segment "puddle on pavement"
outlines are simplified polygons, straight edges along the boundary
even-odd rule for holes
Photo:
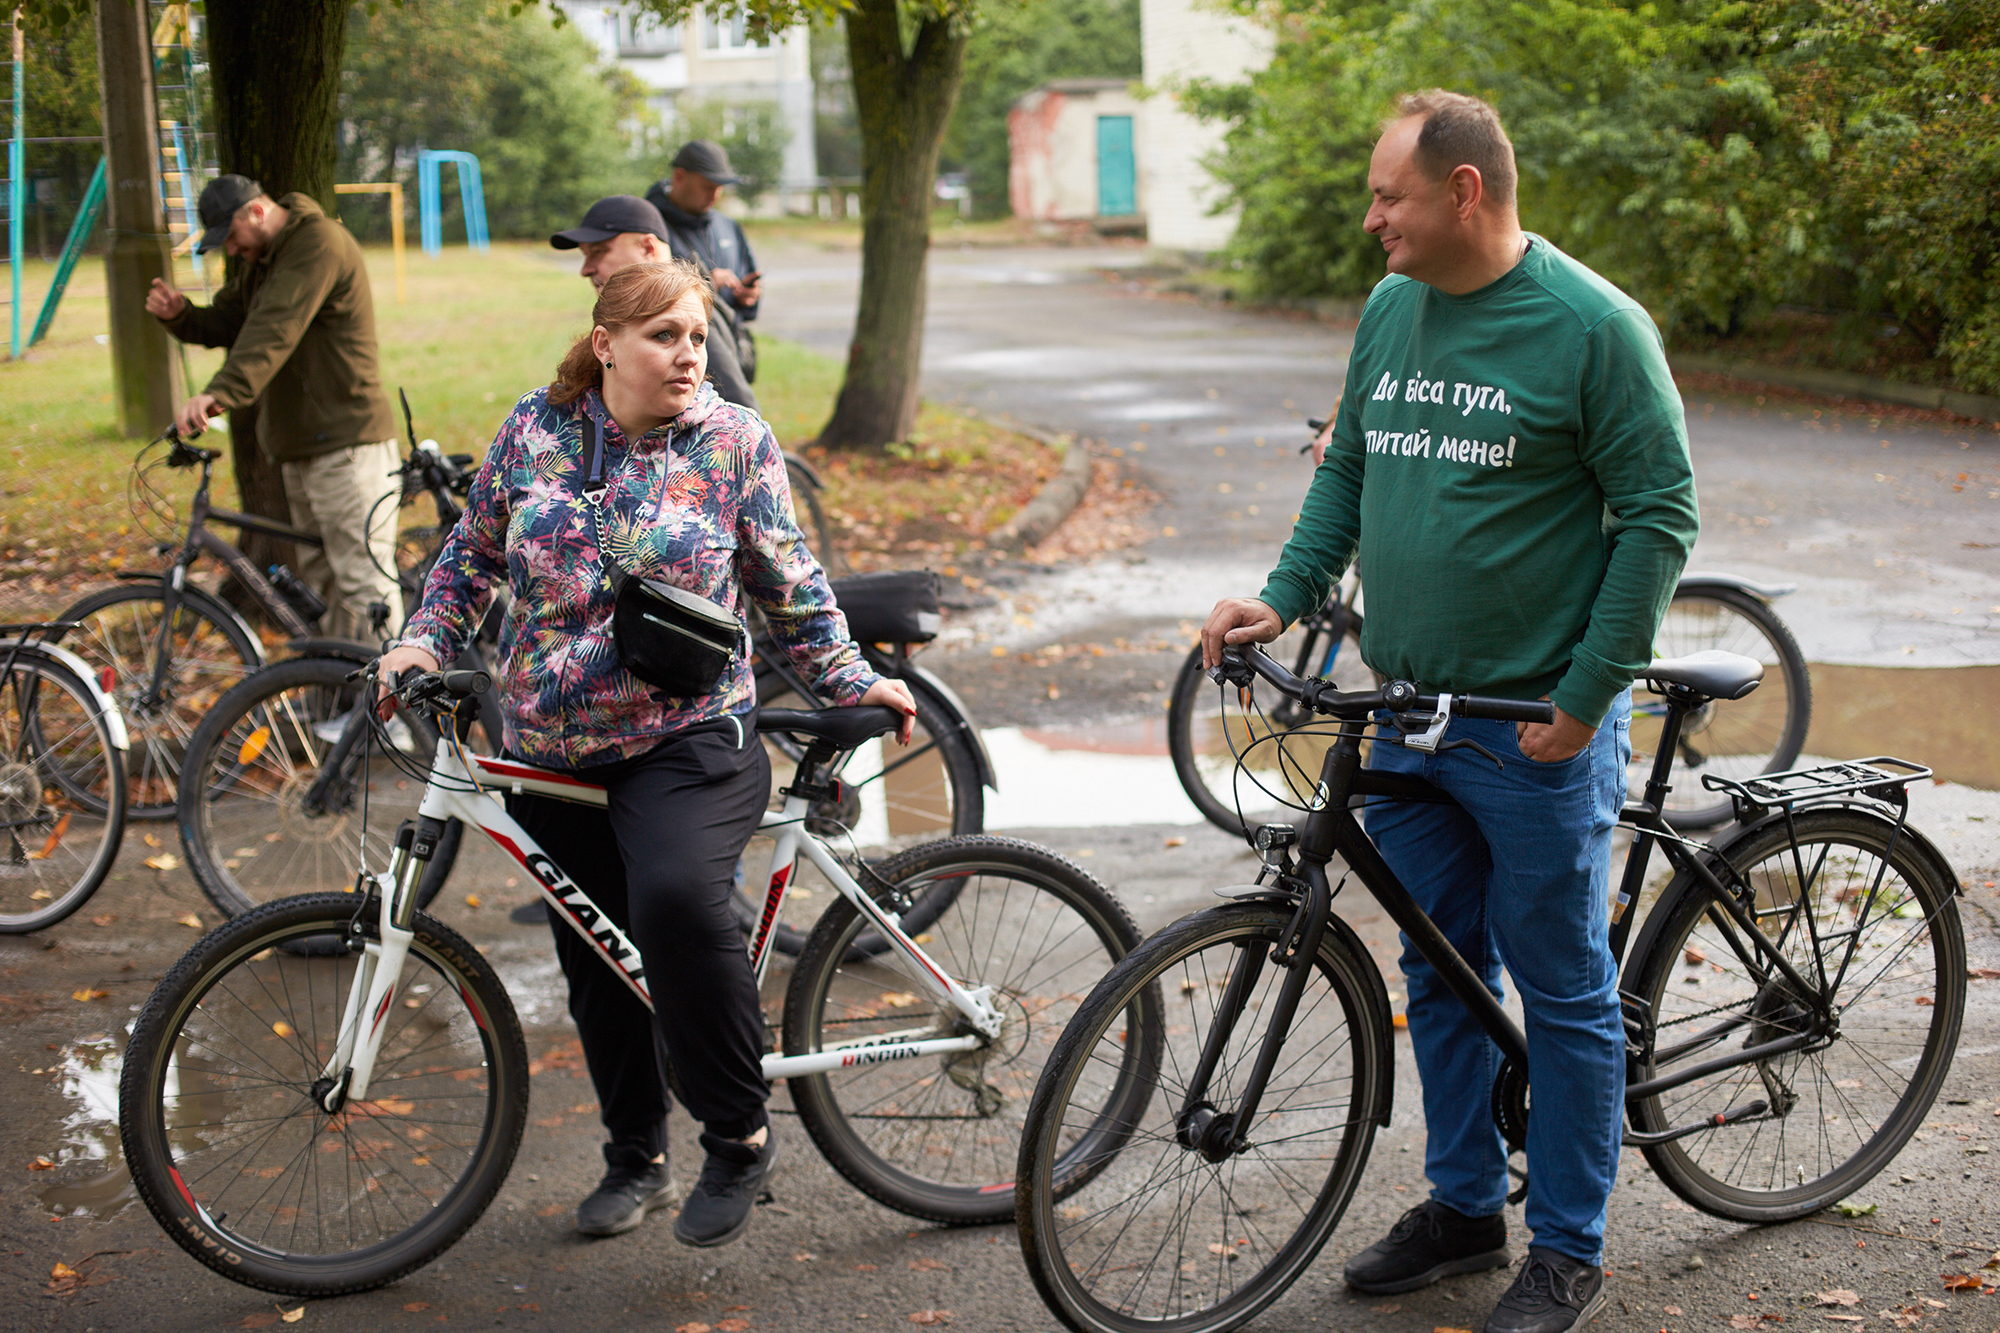
[[[1197,824],[1203,819],[1181,788],[1168,754],[1165,718],[1083,728],[1047,729],[995,728],[983,732],[999,782],[999,791],[986,793],[987,829],[1034,827],[1078,827],[1143,824]]]
[[[42,1189],[39,1196],[45,1208],[53,1215],[104,1218],[112,1217],[136,1200],[136,1193],[122,1156],[117,1127],[119,1078],[122,1068],[123,1042],[109,1034],[100,1033],[84,1036],[64,1048],[59,1068],[60,1090],[72,1105],[61,1126],[61,1143],[55,1157],[60,1168],[73,1171],[80,1163],[98,1168],[87,1177]]]
[[[1953,668],[1895,668],[1818,664],[1809,665],[1813,704],[1806,749],[1812,755],[1841,759],[1890,755],[1931,767],[1940,778],[1987,790],[2000,790],[2000,665]]]

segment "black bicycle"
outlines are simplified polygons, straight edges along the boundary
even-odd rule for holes
[[[1277,1299],[1310,1265],[1346,1209],[1391,1102],[1392,1014],[1380,971],[1331,903],[1348,874],[1358,878],[1475,1016],[1506,1057],[1489,1095],[1497,1126],[1512,1150],[1522,1148],[1529,1111],[1525,1038],[1388,868],[1357,820],[1349,799],[1448,801],[1422,778],[1361,768],[1361,747],[1372,716],[1390,715],[1395,729],[1371,742],[1462,748],[1442,733],[1451,716],[1547,722],[1550,704],[1421,694],[1406,681],[1350,692],[1295,675],[1261,652],[1228,653],[1217,677],[1251,709],[1258,677],[1322,723],[1280,731],[1260,723],[1257,744],[1286,745],[1312,735],[1318,792],[1301,826],[1269,823],[1253,835],[1265,865],[1256,882],[1217,890],[1228,902],[1168,925],[1107,974],[1069,1023],[1028,1109],[1017,1181],[1017,1218],[1029,1272],[1050,1309],[1073,1330],[1233,1330]],[[1663,816],[1679,730],[1711,702],[1745,699],[1764,675],[1761,664],[1725,653],[1654,662],[1643,677],[1665,707],[1661,744],[1641,801],[1627,803],[1622,821],[1635,835],[1614,906],[1611,949],[1621,959],[1655,847],[1675,872],[1653,902],[1620,977],[1627,1046],[1625,1144],[1639,1147],[1666,1186],[1701,1211],[1750,1224],[1798,1219],[1849,1195],[1884,1168],[1920,1125],[1950,1067],[1966,1000],[1965,947],[1950,864],[1907,820],[1907,787],[1931,771],[1888,757],[1704,785],[1730,801],[1739,822],[1710,846],[1683,839]],[[1144,1074],[1150,1096],[1127,1115],[1080,1095],[1106,1060],[1121,1057],[1129,1012],[1156,990],[1168,1003],[1165,1053]],[[1336,886],[1327,871],[1336,855],[1349,867]]]

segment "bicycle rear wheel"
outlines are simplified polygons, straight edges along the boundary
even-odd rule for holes
[[[1729,1115],[1761,1100],[1773,1110],[1643,1151],[1666,1186],[1703,1211],[1742,1222],[1765,1223],[1800,1218],[1847,1196],[1884,1168],[1918,1128],[1948,1072],[1962,1020],[1966,992],[1965,946],[1952,883],[1906,833],[1890,854],[1891,822],[1865,811],[1834,807],[1798,813],[1796,852],[1782,817],[1726,848],[1726,881],[1753,902],[1761,933],[1813,985],[1827,977],[1834,1022],[1815,1022],[1811,1003],[1765,963],[1700,886],[1683,877],[1668,887],[1648,918],[1628,988],[1648,1005],[1657,1025],[1656,1051],[1634,1082],[1798,1033],[1815,1035],[1806,1049],[1735,1067],[1630,1105],[1633,1127],[1649,1133]]]
[[[1331,733],[1322,741],[1297,736],[1281,744],[1271,740],[1245,751],[1252,741],[1324,720],[1269,690],[1258,696],[1266,711],[1263,717],[1243,711],[1237,690],[1216,685],[1204,672],[1199,645],[1185,659],[1169,700],[1168,745],[1180,783],[1200,812],[1216,827],[1238,836],[1266,822],[1293,822],[1310,801]],[[1360,658],[1359,639],[1362,622],[1358,613],[1348,612],[1340,640],[1333,640],[1324,610],[1302,620],[1265,648],[1271,657],[1300,675],[1330,677],[1342,691],[1373,688],[1382,681]],[[1237,755],[1247,756],[1240,770]]]
[[[367,726],[367,681],[348,681],[355,664],[343,660],[302,658],[266,667],[231,690],[215,705],[190,740],[180,790],[180,834],[191,872],[211,901],[227,915],[238,915],[265,901],[298,894],[349,889],[359,864],[384,867],[401,821],[413,817],[425,786],[418,774],[430,766],[439,737],[434,724],[424,715],[401,712],[408,752],[392,758],[377,733],[364,748],[346,731]],[[449,820],[418,889],[418,905],[428,904],[448,877],[464,835],[461,822]],[[336,754],[344,761],[323,785],[324,765]]]
[[[228,609],[204,595],[182,594],[168,628],[163,593],[155,582],[110,588],[81,599],[57,615],[57,620],[81,622],[76,629],[49,637],[82,658],[99,677],[99,684],[118,701],[128,730],[128,817],[137,820],[165,820],[175,817],[179,771],[190,736],[221,695],[255,669],[261,659],[260,647]],[[166,649],[170,656],[160,698],[149,700],[164,628],[167,632]]]
[[[123,828],[126,796],[124,756],[113,747],[111,730],[84,682],[62,665],[23,654],[0,677],[0,934],[23,934],[55,924],[75,912],[99,888],[118,851]]]
[[[1673,658],[1709,649],[1731,652],[1766,664],[1765,676],[1759,687],[1742,701],[1714,700],[1688,716],[1669,777],[1672,788],[1662,812],[1667,822],[1677,829],[1704,829],[1728,821],[1734,809],[1728,795],[1703,788],[1701,778],[1711,774],[1738,781],[1792,767],[1804,745],[1810,723],[1811,689],[1805,657],[1786,625],[1762,599],[1735,589],[1708,585],[1676,590],[1656,637],[1656,655]],[[1664,700],[1635,689],[1632,728],[1633,756],[1628,772],[1631,793],[1638,798],[1651,769],[1666,711]]]
[[[1046,849],[1007,839],[978,837],[923,844],[874,867],[901,897],[947,899],[941,914],[913,937],[934,961],[968,989],[988,985],[1007,1022],[999,1037],[972,1051],[868,1064],[787,1080],[804,1126],[828,1161],[864,1193],[911,1216],[955,1224],[1001,1222],[1012,1215],[1021,1118],[1056,1039],[1088,987],[1138,943],[1138,931],[1117,899],[1081,869]],[[951,1036],[967,1031],[958,1013],[934,1000],[916,961],[893,949],[872,956],[855,947],[867,920],[843,898],[820,919],[800,958],[786,997],[782,1046],[787,1056],[822,1051],[842,1044],[883,1045],[899,1036]],[[1127,1005],[1127,1039],[1117,1058],[1095,1072],[1090,1091],[1101,1108],[1123,1106],[1143,1084],[1160,1045],[1158,996],[1148,992]]]
[[[374,937],[372,919],[359,939],[348,933],[362,899],[352,895],[317,895],[272,903],[211,931],[161,980],[135,1025],[120,1082],[120,1139],[141,1199],[167,1233],[196,1259],[235,1282],[291,1296],[330,1296],[382,1286],[438,1257],[478,1219],[504,1182],[525,1128],[529,1080],[525,1038],[501,980],[475,948],[442,924],[419,913],[403,977],[390,1008],[368,1098],[328,1115],[314,1097],[333,1050],[363,939]],[[295,947],[329,937],[347,937],[350,947],[329,955]]]
[[[1266,1033],[1258,1014],[1267,1013],[1288,970],[1265,965],[1233,1030],[1227,1033],[1206,1096],[1191,1103],[1189,1084],[1214,1029],[1226,982],[1247,959],[1267,955],[1288,930],[1292,907],[1256,902],[1215,908],[1183,918],[1149,939],[1096,986],[1063,1034],[1030,1106],[1022,1138],[1017,1214],[1024,1256],[1039,1294],[1067,1327],[1091,1333],[1210,1333],[1237,1328],[1278,1299],[1314,1260],[1351,1200],[1391,1094],[1390,1023],[1382,982],[1365,950],[1337,920],[1329,927],[1244,1150],[1216,1162],[1181,1143],[1178,1120],[1190,1108],[1225,1112],[1237,1102]],[[1130,1005],[1153,990],[1166,996],[1165,1050],[1136,1110],[1107,1131],[1097,1071],[1124,1058]]]

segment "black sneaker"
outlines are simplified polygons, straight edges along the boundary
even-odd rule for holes
[[[1486,1322],[1485,1333],[1558,1333],[1583,1326],[1601,1310],[1606,1301],[1604,1274],[1600,1267],[1576,1260],[1551,1249],[1531,1245],[1521,1270]]]
[[[683,1205],[674,1229],[677,1240],[695,1247],[721,1246],[738,1238],[748,1226],[757,1195],[768,1178],[776,1156],[775,1130],[767,1128],[765,1142],[760,1148],[703,1132],[699,1140],[709,1154],[697,1184]]]
[[[666,1160],[653,1161],[641,1148],[630,1145],[608,1144],[602,1146],[608,1169],[601,1183],[576,1209],[576,1230],[585,1236],[608,1236],[620,1234],[638,1226],[649,1212],[668,1203],[672,1189]]]
[[[1446,1276],[1504,1268],[1509,1262],[1503,1215],[1471,1219],[1432,1199],[1408,1211],[1394,1226],[1386,1238],[1351,1258],[1343,1268],[1347,1285],[1371,1294],[1394,1294],[1413,1291]]]

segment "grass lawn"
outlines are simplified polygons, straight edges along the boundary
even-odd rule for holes
[[[118,438],[113,421],[103,265],[89,256],[78,265],[49,336],[24,359],[0,366],[0,615],[43,614],[60,608],[80,585],[122,568],[154,566],[153,542],[175,534],[175,517],[136,513],[127,496],[132,464],[143,442]],[[590,294],[571,257],[528,242],[501,242],[483,257],[454,246],[432,261],[413,249],[408,258],[408,303],[396,303],[390,251],[369,248],[385,387],[408,392],[419,436],[435,438],[450,452],[481,454],[516,397],[547,380],[569,341],[586,330]],[[880,456],[812,454],[829,482],[824,503],[846,531],[849,562],[863,568],[922,559],[971,546],[1026,500],[1059,462],[1054,450],[1026,438],[926,405],[915,440]],[[786,447],[805,447],[827,418],[840,383],[841,365],[794,343],[763,337],[757,390],[767,418]],[[54,265],[31,261],[24,269],[24,324],[38,311]],[[147,477],[172,504],[183,504],[192,491],[190,474],[158,470]],[[198,388],[219,364],[222,353],[190,347],[187,372]],[[225,460],[216,470],[216,500],[232,507],[237,501]]]

